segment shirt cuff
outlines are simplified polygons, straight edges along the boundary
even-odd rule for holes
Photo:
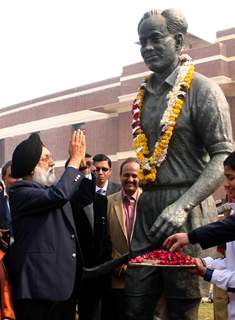
[[[188,235],[189,242],[192,244],[194,244],[198,243],[198,238],[196,232],[192,231],[193,232],[189,232]]]
[[[210,282],[213,274],[214,270],[208,268],[206,271],[205,275],[204,276],[204,280]]]
[[[68,165],[67,168],[71,167],[76,169],[79,170],[79,168],[73,165]]]
[[[231,141],[222,141],[208,147],[208,152],[210,156],[221,153],[231,153],[233,150],[233,145]]]

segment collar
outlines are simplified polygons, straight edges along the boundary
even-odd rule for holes
[[[234,214],[235,212],[235,203],[233,202],[228,204],[230,205],[230,206],[232,210],[233,211],[229,214]]]
[[[106,184],[102,187],[100,187],[96,185],[96,192],[101,189],[106,192],[108,187],[108,180],[104,183]]]
[[[92,174],[90,173],[84,176],[86,177],[86,178],[90,180],[92,180]]]
[[[3,196],[9,198],[9,196],[6,190],[6,187],[4,187],[3,194]]]
[[[123,189],[122,190],[122,200],[128,199],[131,200],[131,199],[137,201],[139,196],[139,188],[137,188],[136,192],[131,196],[127,195]]]
[[[173,88],[175,84],[177,76],[178,76],[180,69],[180,65],[178,65],[172,72],[164,81],[163,83],[167,83],[169,85]],[[145,87],[147,91],[151,92],[149,93],[154,93],[153,84],[152,86],[154,78],[157,77],[157,74],[154,73],[150,80],[150,81],[147,82]]]

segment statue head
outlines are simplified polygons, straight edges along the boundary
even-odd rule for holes
[[[183,48],[184,36],[186,34],[188,25],[186,19],[181,12],[175,9],[168,9],[161,12],[156,10],[152,10],[144,14],[138,25],[138,31],[141,54],[145,63],[151,71],[161,74],[166,72],[168,70],[173,70],[178,63],[181,52]]]

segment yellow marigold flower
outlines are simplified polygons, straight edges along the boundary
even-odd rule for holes
[[[142,182],[144,179],[144,175],[142,171],[139,171],[138,176],[140,181]]]
[[[173,110],[175,114],[175,115],[179,115],[181,111],[181,109],[175,109]]]
[[[143,154],[141,153],[137,153],[137,158],[142,162],[143,162],[145,158]]]
[[[173,109],[175,108],[180,109],[182,108],[184,102],[182,101],[184,100],[178,100]]]
[[[149,149],[148,148],[144,148],[143,151],[144,156],[145,155],[149,155]]]
[[[172,132],[166,132],[165,134],[166,138],[170,139],[172,135]]]
[[[166,131],[166,133],[171,133],[171,135],[173,131],[173,127],[171,126],[169,126]]]
[[[182,107],[178,105],[175,105],[173,108],[173,112],[176,111],[181,111]]]
[[[169,143],[169,139],[164,135],[161,141],[162,143],[167,144]]]
[[[165,147],[168,143],[166,139],[162,139],[160,143],[162,145]]]

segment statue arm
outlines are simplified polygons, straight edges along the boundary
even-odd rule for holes
[[[156,243],[164,239],[168,236],[178,231],[179,228],[183,225],[187,218],[189,211],[210,195],[222,184],[223,180],[223,162],[228,155],[228,152],[214,154],[203,171],[196,182],[176,201],[169,206],[165,208],[161,214],[156,220],[150,230],[150,238],[151,242]]]
[[[197,76],[191,94],[191,118],[196,134],[201,140],[203,145],[210,156],[210,160],[194,184],[179,198],[173,203],[164,209],[151,228],[149,236],[153,243],[157,243],[161,240],[177,231],[183,225],[187,218],[189,211],[214,192],[221,184],[223,180],[223,162],[228,155],[232,150],[232,131],[228,104],[220,88],[214,83],[207,79]]]
[[[198,205],[202,201],[209,196],[215,192],[215,191],[223,182],[224,177],[223,162],[229,154],[227,151],[226,153],[222,153],[216,154],[212,157],[203,171],[196,182],[176,201],[176,205],[181,208],[185,209],[188,211]]]

